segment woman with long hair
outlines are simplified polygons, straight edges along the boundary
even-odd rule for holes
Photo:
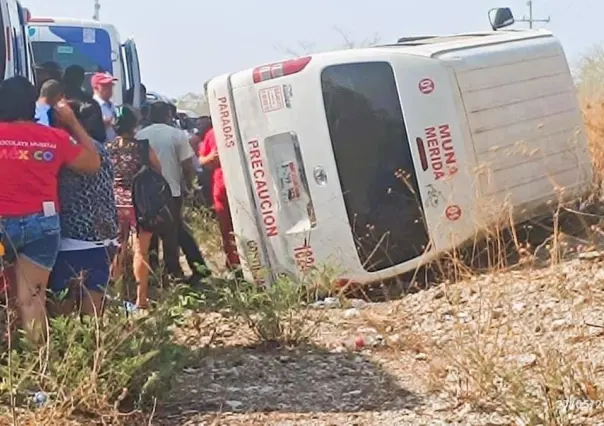
[[[116,129],[117,139],[107,145],[113,163],[115,176],[114,181],[114,188],[118,212],[119,236],[121,247],[114,263],[114,278],[122,275],[124,261],[131,230],[135,229],[133,270],[137,285],[136,307],[143,309],[147,307],[148,301],[149,259],[149,250],[152,233],[144,229],[137,223],[132,198],[132,185],[136,174],[141,169],[143,159],[142,144],[134,137],[140,121],[138,113],[131,107],[126,105],[117,109]],[[161,173],[161,166],[155,152],[149,146],[149,157],[150,165],[156,172]]]

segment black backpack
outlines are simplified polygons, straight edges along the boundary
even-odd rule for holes
[[[134,177],[132,187],[132,200],[135,211],[137,223],[143,230],[154,233],[161,234],[168,232],[173,232],[172,228],[175,219],[172,214],[172,206],[173,200],[169,184],[163,176],[155,171],[150,167],[149,150],[149,140],[138,140],[141,151],[142,167]]]

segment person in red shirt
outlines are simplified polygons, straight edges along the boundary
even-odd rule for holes
[[[218,155],[214,130],[212,127],[206,134],[203,141],[200,145],[198,154],[200,164],[205,168],[209,168],[212,172],[212,193],[213,203],[220,229],[223,242],[223,249],[227,258],[227,268],[234,271],[240,264],[240,260],[237,251],[233,230],[232,222],[223,174]]]
[[[60,234],[58,187],[59,168],[66,166],[78,172],[97,172],[100,166],[100,158],[93,142],[78,122],[69,106],[60,104],[55,107],[55,119],[73,134],[73,138],[63,130],[40,125],[34,121],[37,96],[36,88],[24,77],[18,76],[7,79],[0,84],[0,180],[2,184],[0,191],[0,241],[4,249],[3,264],[14,262],[16,275],[14,285],[20,320],[28,329],[30,338],[37,339],[44,328],[46,311],[45,307],[47,282],[58,253]]]

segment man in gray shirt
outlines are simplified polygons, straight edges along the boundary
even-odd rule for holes
[[[196,173],[194,162],[196,158],[186,133],[181,130],[170,125],[171,119],[171,106],[165,102],[157,101],[150,106],[150,119],[152,124],[139,131],[135,137],[140,140],[147,139],[158,157],[162,168],[162,174],[170,186],[174,203],[173,215],[176,228],[174,233],[178,238],[176,246],[170,237],[162,236],[164,256],[167,272],[176,277],[182,277],[183,273],[179,263],[179,247],[182,248],[195,279],[205,274],[201,271],[207,270],[207,266],[191,233],[183,222],[182,214],[183,200],[181,189],[181,181],[191,183],[195,179]]]

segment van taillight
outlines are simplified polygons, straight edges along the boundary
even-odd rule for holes
[[[280,77],[294,74],[300,72],[307,66],[312,57],[308,56],[271,64],[258,67],[253,70],[253,82],[257,83]]]

